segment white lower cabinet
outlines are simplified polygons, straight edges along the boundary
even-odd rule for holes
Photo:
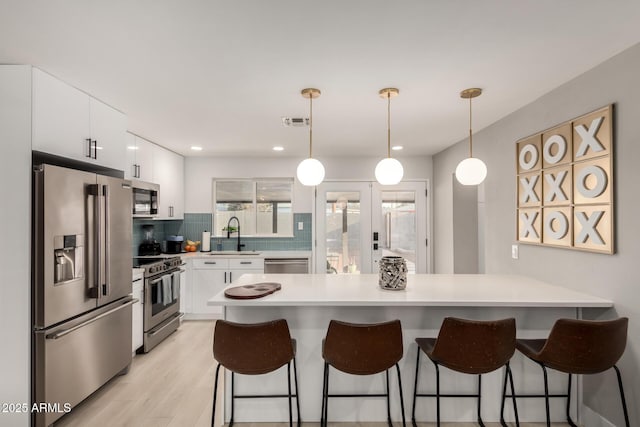
[[[142,347],[143,343],[143,323],[144,301],[143,292],[144,294],[144,279],[140,278],[132,282],[132,294],[134,299],[138,299],[138,302],[134,303],[132,307],[132,353],[135,353],[138,348]]]
[[[212,259],[197,259],[193,260],[192,274],[192,302],[193,314],[198,315],[210,315],[207,317],[219,318],[222,314],[222,307],[218,306],[208,306],[207,301],[212,297],[234,282],[243,274],[259,274],[264,272],[264,259],[230,258],[216,258],[212,257]]]

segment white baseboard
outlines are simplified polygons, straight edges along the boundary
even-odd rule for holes
[[[582,422],[585,427],[616,427],[615,425],[588,407],[582,404]]]

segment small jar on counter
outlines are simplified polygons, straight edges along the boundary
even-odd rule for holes
[[[379,285],[382,289],[389,290],[402,290],[406,288],[407,280],[407,271],[406,262],[403,257],[395,256],[383,256],[379,263]]]

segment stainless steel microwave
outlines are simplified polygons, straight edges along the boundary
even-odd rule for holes
[[[152,217],[158,215],[158,206],[160,186],[157,184],[134,180],[132,183],[132,213],[134,217]]]

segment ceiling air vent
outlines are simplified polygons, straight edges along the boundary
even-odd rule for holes
[[[283,126],[288,127],[305,127],[309,125],[309,118],[307,117],[282,117],[282,122]]]

